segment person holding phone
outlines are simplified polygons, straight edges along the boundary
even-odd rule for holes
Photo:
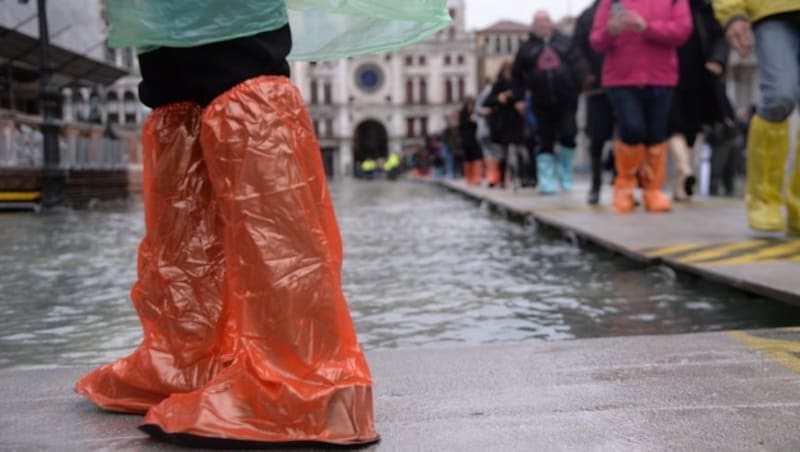
[[[687,40],[692,29],[688,0],[601,0],[596,12],[590,36],[591,45],[595,50],[604,54],[602,84],[617,115],[619,123],[619,137],[615,145],[615,163],[617,172],[614,188],[613,210],[621,213],[632,212],[635,208],[634,191],[637,186],[637,176],[641,181],[645,209],[651,212],[666,212],[671,210],[670,200],[661,190],[666,178],[667,142],[668,123],[674,89],[678,81],[678,67],[677,48]]]

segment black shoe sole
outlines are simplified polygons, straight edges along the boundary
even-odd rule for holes
[[[693,196],[694,192],[694,187],[696,183],[696,177],[693,175],[689,175],[684,181],[684,189],[685,193],[690,197]]]

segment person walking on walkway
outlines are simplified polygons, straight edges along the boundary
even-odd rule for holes
[[[577,130],[576,117],[579,91],[584,78],[589,72],[580,54],[571,44],[570,38],[556,29],[547,11],[539,10],[534,16],[530,37],[519,49],[514,60],[512,81],[513,95],[518,111],[524,114],[526,91],[533,97],[534,112],[539,125],[540,147],[537,156],[537,172],[540,194],[554,194],[557,190],[557,183],[567,192],[573,188],[573,162],[575,151]],[[556,157],[554,148],[557,142],[561,146]]]
[[[483,166],[483,153],[477,139],[477,127],[475,107],[475,100],[471,97],[466,97],[459,112],[458,127],[461,143],[464,153],[464,173],[466,183],[470,185],[480,185],[482,180]]]
[[[696,140],[703,127],[713,131],[712,126],[728,124],[731,128],[735,128],[734,112],[725,92],[723,76],[729,55],[729,47],[725,41],[724,32],[715,19],[710,0],[689,0],[693,30],[687,42],[678,49],[679,71],[679,80],[675,92],[670,119],[670,131],[669,146],[675,161],[675,173],[673,183],[673,198],[677,201],[687,201],[693,195],[696,181],[692,165],[693,159],[693,149]],[[718,155],[724,151],[723,147],[718,146]]]
[[[486,169],[486,178],[487,186],[493,187],[500,183],[501,178],[499,162],[503,151],[500,145],[493,141],[492,136],[490,122],[493,109],[486,104],[492,91],[494,84],[491,80],[487,78],[484,87],[476,100],[475,106],[477,127],[476,132],[476,138],[483,151],[484,157],[484,165]]]
[[[726,28],[726,38],[735,51],[744,57],[750,54],[754,45],[758,64],[760,87],[763,100],[751,122],[748,133],[747,160],[746,201],[748,222],[751,228],[762,231],[780,231],[788,228],[789,233],[800,234],[800,138],[796,152],[795,167],[787,191],[787,220],[783,216],[781,210],[783,203],[782,195],[784,176],[789,147],[789,117],[800,100],[800,0],[714,0],[713,5],[717,19]]]
[[[461,143],[458,120],[457,111],[454,111],[450,114],[446,115],[445,120],[446,125],[441,134],[442,152],[445,158],[445,177],[449,179],[454,179],[463,176],[464,154]]]
[[[499,146],[502,152],[499,161],[497,176],[499,180],[489,179],[489,187],[496,186],[506,187],[509,160],[516,166],[521,159],[519,156],[524,152],[524,124],[523,111],[519,111],[515,106],[512,89],[512,63],[507,61],[502,64],[500,70],[489,94],[482,105],[491,109],[488,120],[491,140]],[[518,166],[511,171],[519,171]]]
[[[600,0],[590,37],[592,47],[605,55],[603,66],[602,83],[616,112],[619,123],[619,136],[615,148],[615,161],[617,172],[614,189],[614,210],[618,212],[631,212],[635,209],[634,192],[637,186],[637,175],[641,180],[645,208],[652,212],[664,212],[672,210],[670,200],[661,190],[666,178],[667,130],[674,88],[678,81],[677,48],[687,40],[692,28],[688,0]]]
[[[582,55],[584,59],[589,65],[591,72],[584,82],[583,88],[586,93],[587,130],[590,143],[591,175],[591,187],[586,201],[591,205],[595,205],[599,203],[602,180],[603,152],[607,142],[613,138],[615,125],[615,114],[607,95],[601,84],[603,60],[603,55],[592,48],[590,42],[590,35],[596,11],[601,0],[595,0],[595,2],[583,11],[578,18],[573,36],[573,44]]]
[[[364,0],[358,5],[300,0],[241,0],[208,3],[200,9],[194,0],[108,0],[111,46],[146,48],[139,57],[142,76],[140,98],[152,110],[143,128],[145,236],[138,253],[138,278],[130,294],[144,329],[143,341],[129,356],[90,372],[76,383],[76,390],[104,410],[145,414],[142,429],[155,437],[176,440],[194,439],[203,446],[230,440],[261,442],[320,442],[347,445],[375,442],[371,375],[358,341],[341,287],[342,243],[326,183],[321,153],[299,91],[290,83],[287,55],[313,60],[386,50],[428,35],[450,23],[445,0],[402,4],[385,0]],[[403,17],[401,26],[394,26],[384,13],[389,7]],[[295,9],[292,26],[297,34],[293,40],[287,8]]]

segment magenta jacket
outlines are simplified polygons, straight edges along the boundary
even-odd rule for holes
[[[676,49],[688,39],[692,30],[692,20],[688,0],[619,0],[623,7],[637,12],[646,20],[648,26],[644,32],[625,31],[616,36],[611,36],[607,30],[607,23],[611,14],[612,0],[601,0],[596,12],[589,42],[595,50],[604,54],[602,81],[603,87],[640,86],[648,85],[659,86],[675,86],[678,81],[678,61]]]

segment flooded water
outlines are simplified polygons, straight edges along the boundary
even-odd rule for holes
[[[800,309],[751,297],[707,283],[677,279],[671,271],[660,267],[645,267],[605,252],[583,250],[554,236],[543,235],[526,226],[511,222],[468,200],[424,183],[352,182],[335,183],[332,188],[345,244],[344,286],[364,349],[431,346],[435,347],[532,340],[558,340],[604,336],[675,333],[793,325],[800,325]],[[1,214],[0,224],[0,369],[98,364],[126,355],[140,340],[139,322],[127,296],[135,277],[136,248],[143,233],[142,206],[132,201],[128,206],[53,215]]]

